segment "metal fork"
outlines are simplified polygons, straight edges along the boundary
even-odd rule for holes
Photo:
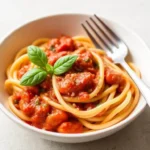
[[[81,24],[84,29],[96,47],[99,48],[104,49],[109,56],[113,59],[114,63],[119,64],[126,70],[137,86],[145,99],[146,100],[148,105],[150,106],[150,89],[132,70],[128,65],[125,60],[126,55],[127,57],[128,52],[128,48],[124,42],[119,38],[119,36],[114,33],[97,15],[93,15],[95,16],[89,18],[89,22],[87,19],[85,22],[86,23]]]

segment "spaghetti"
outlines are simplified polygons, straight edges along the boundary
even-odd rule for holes
[[[138,89],[126,72],[118,65],[114,64],[112,60],[102,50],[95,48],[90,39],[80,36],[70,38],[70,37],[63,36],[63,37],[51,39],[46,38],[42,38],[35,41],[31,44],[41,48],[48,58],[48,63],[52,65],[61,57],[67,55],[77,55],[78,58],[69,71],[59,76],[54,75],[51,77],[47,76],[45,80],[34,86],[24,86],[20,85],[20,80],[25,73],[34,68],[38,67],[30,61],[27,54],[27,47],[20,50],[17,54],[13,63],[8,68],[6,74],[7,74],[7,78],[5,82],[5,87],[10,95],[8,101],[11,111],[21,119],[31,125],[45,130],[63,133],[81,133],[103,129],[113,125],[123,120],[133,111],[137,104],[140,96]],[[136,67],[132,64],[129,65],[140,77],[140,73]]]

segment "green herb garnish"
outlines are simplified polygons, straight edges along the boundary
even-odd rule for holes
[[[55,51],[55,46],[53,45],[51,45],[50,48],[51,51]]]
[[[90,58],[85,58],[84,61],[86,62],[90,62]]]
[[[28,56],[31,62],[38,66],[38,68],[35,68],[30,70],[26,73],[23,76],[20,81],[20,84],[26,86],[33,86],[38,84],[42,82],[47,76],[48,75],[52,76],[53,74],[56,75],[60,75],[68,71],[72,66],[76,60],[78,56],[76,55],[70,55],[64,56],[60,58],[55,62],[54,66],[50,66],[52,65],[48,64],[48,60],[46,55],[39,47],[35,46],[29,46],[27,50]]]
[[[35,105],[39,105],[40,104],[40,100],[38,99],[35,101]]]
[[[14,104],[19,104],[19,100],[16,99],[12,102],[14,102]]]
[[[44,104],[46,103],[42,104],[42,105],[44,108],[48,107],[48,104]]]
[[[35,68],[29,71],[25,74],[23,76],[20,81],[20,84],[26,86],[32,86],[36,85],[40,83],[46,78],[47,74],[48,73],[44,70],[40,68]]]
[[[35,46],[29,46],[27,50],[28,56],[31,62],[38,66],[43,67],[45,67],[46,63],[47,65],[48,60],[46,55],[39,47]]]
[[[72,56],[71,55],[67,55],[67,56],[62,57],[58,59],[59,60],[55,62],[54,67],[54,74],[56,75],[60,75],[66,72],[71,68],[75,61],[76,61],[77,57],[76,55]]]

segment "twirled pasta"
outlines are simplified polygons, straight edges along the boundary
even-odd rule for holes
[[[48,93],[48,91],[40,93],[38,97],[47,104],[53,109],[61,110],[65,112],[70,115],[71,114],[76,121],[82,124],[83,128],[82,132],[92,131],[103,129],[113,125],[119,122],[127,117],[133,110],[136,106],[138,102],[140,96],[139,91],[135,84],[124,70],[119,66],[115,64],[110,60],[107,57],[104,51],[99,49],[95,48],[91,41],[87,38],[82,36],[77,36],[72,38],[73,42],[77,45],[81,45],[68,53],[71,55],[75,54],[79,55],[81,51],[87,51],[91,53],[93,59],[92,61],[96,63],[99,67],[97,71],[96,76],[97,83],[95,87],[88,95],[89,97],[85,101],[81,100],[79,96],[70,96],[62,94],[59,90],[59,84],[57,81],[57,76],[53,75],[51,81],[50,79],[51,85],[51,90],[52,88],[56,97],[57,101],[51,99]],[[17,53],[14,61],[8,68],[6,72],[7,76],[5,83],[5,88],[10,95],[8,100],[9,106],[13,113],[23,120],[28,122],[32,125],[32,115],[28,115],[23,112],[20,106],[18,107],[15,106],[13,95],[14,93],[19,92],[23,93],[27,88],[21,85],[20,84],[20,79],[17,74],[21,68],[25,65],[29,64],[28,71],[36,66],[30,62],[27,53],[27,48],[25,47]],[[105,74],[106,68],[113,70],[117,75],[117,73],[122,77],[124,81],[124,85],[122,90],[118,93],[119,83],[114,84],[110,84],[106,83],[106,79]],[[33,42],[32,45],[39,46],[45,53],[47,44],[52,39],[42,38]],[[85,110],[87,109],[77,108],[73,106],[75,105],[82,104],[82,106],[87,105],[88,103],[92,104],[96,104],[95,107]],[[131,68],[140,76],[139,70],[131,63]],[[52,129],[52,130],[45,128],[43,125],[42,128],[47,130],[60,132],[63,130]],[[48,115],[44,119],[43,124],[45,123]],[[71,120],[67,119],[66,122],[68,122]],[[71,133],[77,133],[79,132],[69,132]],[[59,128],[60,124],[56,127]],[[66,133],[69,133],[67,130]]]

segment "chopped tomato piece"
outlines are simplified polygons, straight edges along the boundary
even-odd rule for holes
[[[58,101],[53,89],[52,88],[49,92],[49,95],[50,99],[58,103]]]
[[[32,122],[36,123],[40,123],[45,121],[47,115],[50,111],[51,110],[49,105],[46,103],[42,103],[41,105],[37,105],[35,108],[35,112],[31,119],[32,119]]]
[[[74,42],[72,38],[64,36],[63,36],[58,39],[51,39],[47,45],[46,48],[51,51],[55,52],[59,53],[57,52],[66,51],[73,51],[74,47]]]
[[[79,122],[63,122],[57,129],[58,132],[61,133],[82,133],[83,131],[83,125]]]
[[[105,68],[105,80],[108,84],[112,85],[115,84],[120,84],[121,83],[123,79],[122,80],[123,76],[122,78],[121,74],[118,73],[111,69],[107,68]]]
[[[47,51],[45,52],[55,51],[55,47],[56,47],[60,44],[59,39],[55,38],[51,39],[50,40],[46,46]]]
[[[95,68],[93,66],[93,57],[91,53],[87,51],[84,52],[80,53],[82,54],[78,54],[78,57],[73,67],[74,67],[75,70],[79,72],[87,70],[90,71],[87,69],[91,68]]]
[[[12,97],[13,101],[13,103],[17,109],[20,109],[19,104],[19,103],[21,99],[21,93],[19,92],[15,92]]]
[[[29,93],[31,93],[35,95],[37,95],[39,92],[39,88],[36,86],[28,86],[27,88],[26,86],[26,91]]]
[[[54,65],[54,64],[57,60],[58,59],[57,54],[53,53],[53,54],[49,56],[48,61],[49,64]]]
[[[48,58],[48,63],[52,65],[54,65],[55,62],[61,57],[67,55],[68,52],[67,51],[63,51],[58,53],[51,52]]]
[[[62,43],[64,44],[59,45],[56,50],[58,51],[56,52],[60,52],[68,49],[68,45],[66,43]]]
[[[19,92],[15,92],[13,95],[13,100],[20,100],[21,98],[21,93]]]
[[[91,87],[94,81],[93,80],[95,77],[95,75],[90,73],[91,72],[84,72],[82,73],[72,73],[68,74],[63,78],[61,82],[59,82],[59,89],[60,93],[64,94],[69,95],[73,93],[79,93],[80,91],[84,91],[86,88],[90,88],[90,85]]]
[[[111,85],[116,84],[120,85],[119,86],[117,90],[119,93],[123,91],[122,90],[124,89],[125,84],[125,80],[122,75],[118,73],[111,69],[107,68],[105,68],[105,79],[106,83]]]
[[[74,47],[74,43],[72,39],[73,38],[63,36],[63,37],[60,38],[60,45],[56,48],[56,52],[64,51],[68,50],[66,51],[72,51]]]
[[[47,116],[46,121],[44,127],[47,131],[48,130],[57,129],[55,128],[63,122],[68,120],[68,116],[66,112],[62,111],[63,110],[54,109],[54,111],[52,111],[52,113]]]
[[[21,99],[25,102],[29,103],[34,96],[32,93],[33,92],[23,92],[21,96]]]
[[[125,86],[125,80],[121,80],[123,81],[120,83],[118,88],[117,89],[117,90],[120,94],[123,90]]]
[[[51,80],[48,76],[41,84],[40,82],[40,87],[45,90],[49,90],[49,89],[51,86]]]
[[[24,111],[22,112],[24,113],[28,116],[30,116],[34,113],[35,109],[35,105],[32,103],[28,103],[23,101],[25,100],[20,100],[19,105],[20,110]]]
[[[51,48],[51,46],[58,46],[60,42],[59,43],[59,39],[55,38],[53,39],[51,39],[48,44],[49,44],[49,47],[48,48]],[[50,49],[50,50],[51,50],[52,49]]]
[[[54,65],[55,62],[61,57],[67,55],[69,51],[73,51],[74,49],[74,40],[73,42],[72,38],[64,36],[61,37],[57,39],[51,39],[48,43],[46,47],[46,51],[45,52],[48,57],[48,60],[49,64]]]

